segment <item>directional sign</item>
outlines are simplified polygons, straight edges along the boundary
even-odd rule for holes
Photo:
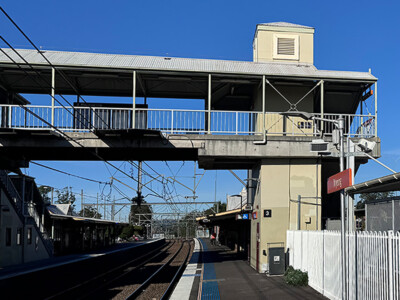
[[[352,185],[352,170],[349,168],[328,178],[328,194],[341,190]]]

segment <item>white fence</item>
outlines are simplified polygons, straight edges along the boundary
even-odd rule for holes
[[[0,128],[29,129],[49,129],[53,126],[62,131],[92,131],[97,129],[108,130],[128,129],[130,128],[158,130],[167,133],[188,134],[205,134],[250,135],[263,134],[265,129],[269,135],[284,135],[319,136],[322,128],[325,135],[331,135],[334,126],[331,122],[311,120],[305,120],[299,117],[284,116],[277,112],[266,112],[264,116],[262,112],[252,111],[222,111],[192,110],[170,109],[149,109],[139,108],[135,109],[118,107],[86,107],[82,106],[64,107],[39,106],[29,105],[24,106],[16,105],[0,105]],[[361,115],[343,114],[345,121],[345,136],[371,137],[375,135],[375,116],[369,115]],[[339,119],[339,114],[325,114],[324,119],[335,120]],[[319,113],[314,115],[320,117]]]
[[[400,299],[400,235],[383,232],[362,232],[347,234],[348,248],[347,274],[348,294],[348,300],[358,299],[362,300],[381,299],[396,300]],[[332,231],[287,231],[287,247],[289,251],[289,264],[295,268],[308,272],[309,280],[309,285],[330,299],[341,299],[341,252],[340,247],[341,243],[340,232]]]

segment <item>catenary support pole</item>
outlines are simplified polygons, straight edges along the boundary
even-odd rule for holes
[[[81,189],[81,208],[83,215],[84,218],[85,216],[85,209],[83,195],[83,189]]]

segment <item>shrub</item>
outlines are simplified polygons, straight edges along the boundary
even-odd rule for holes
[[[290,285],[295,286],[304,286],[308,285],[308,273],[306,272],[304,272],[298,269],[295,269],[291,266],[289,266],[284,275],[285,282]]]

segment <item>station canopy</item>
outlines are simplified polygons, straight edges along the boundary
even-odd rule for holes
[[[385,176],[353,185],[344,190],[349,194],[373,193],[379,192],[399,191],[400,189],[400,172]]]

